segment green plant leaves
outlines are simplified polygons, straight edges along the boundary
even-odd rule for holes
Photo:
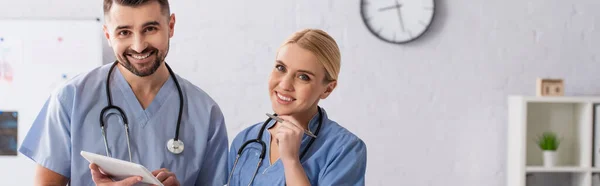
[[[545,150],[556,151],[560,144],[560,141],[555,133],[551,132],[545,132],[540,136],[538,136],[537,141],[538,146],[543,150]]]

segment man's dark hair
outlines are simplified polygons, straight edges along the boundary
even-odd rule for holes
[[[170,9],[168,0],[104,0],[104,7],[103,5],[104,11],[104,15],[106,15],[110,10],[113,4],[118,4],[123,6],[127,6],[134,7],[138,6],[155,1],[159,3],[161,7],[162,13],[169,17],[170,13]]]

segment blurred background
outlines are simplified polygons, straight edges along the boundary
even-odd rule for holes
[[[342,63],[338,86],[329,98],[321,102],[331,118],[357,135],[367,144],[368,154],[366,185],[457,186],[499,186],[524,184],[526,175],[536,172],[566,174],[552,177],[568,179],[568,185],[591,185],[596,170],[592,167],[592,106],[600,92],[599,60],[600,36],[600,3],[593,0],[554,1],[540,0],[399,0],[408,13],[405,17],[407,28],[418,23],[430,28],[419,37],[408,43],[392,43],[379,38],[397,34],[398,21],[396,15],[378,11],[380,5],[395,5],[395,0],[348,0],[224,1],[179,0],[170,2],[172,11],[176,16],[175,32],[167,59],[174,71],[194,83],[215,99],[224,113],[230,142],[240,130],[265,119],[264,113],[271,111],[267,88],[267,80],[278,47],[292,33],[304,28],[321,28],[334,37],[341,49]],[[21,154],[4,153],[6,149],[18,147],[51,90],[74,75],[114,61],[114,56],[102,33],[103,16],[102,1],[60,0],[36,0],[22,1],[0,0],[0,111],[12,114],[0,116],[0,174],[2,185],[32,185],[35,164]],[[564,80],[563,99],[557,101],[583,103],[585,126],[572,139],[580,139],[576,150],[590,148],[574,155],[588,159],[572,161],[574,169],[544,169],[541,163],[541,149],[535,149],[540,168],[526,162],[525,145],[531,142],[537,134],[525,135],[526,115],[517,115],[514,123],[509,124],[509,112],[522,113],[529,107],[509,107],[509,95],[526,96],[521,102],[536,99],[536,78],[555,78]],[[547,185],[558,182],[533,175],[528,185]],[[18,113],[18,130],[8,124],[2,124],[4,120],[14,120],[12,113]],[[551,116],[556,112],[546,110],[541,117]],[[517,126],[514,134],[509,132],[509,125]],[[428,12],[421,9],[431,10],[433,19],[429,22]],[[560,112],[572,113],[574,111],[560,107]],[[97,123],[89,123],[90,127],[97,127]],[[541,105],[542,109],[555,107]]]

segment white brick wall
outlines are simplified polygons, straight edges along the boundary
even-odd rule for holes
[[[367,185],[406,185],[499,186],[505,184],[506,122],[506,96],[510,94],[534,95],[535,77],[565,78],[567,95],[596,95],[600,93],[598,52],[600,37],[598,28],[600,3],[592,0],[555,1],[533,0],[526,1],[516,0],[437,0],[438,10],[433,27],[427,35],[414,43],[406,45],[391,45],[378,40],[368,32],[360,18],[358,1],[298,1],[204,1],[180,0],[171,2],[173,11],[177,16],[176,29],[168,59],[174,70],[204,89],[216,99],[223,109],[231,139],[243,128],[265,119],[264,113],[270,110],[266,88],[266,80],[277,48],[284,38],[300,28],[311,27],[321,28],[331,33],[341,46],[343,59],[339,87],[322,105],[334,119],[355,133],[368,144]],[[75,0],[19,2],[0,0],[0,17],[17,15],[96,17],[101,16],[101,3]],[[112,59],[112,52],[105,52],[107,59]]]

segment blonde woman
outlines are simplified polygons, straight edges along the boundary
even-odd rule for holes
[[[335,40],[324,31],[315,29],[306,29],[295,33],[279,48],[268,82],[270,100],[277,119],[270,118],[266,121],[255,124],[239,133],[232,143],[228,160],[229,171],[228,185],[360,185],[364,185],[367,152],[365,143],[355,135],[328,117],[324,109],[318,106],[319,100],[327,98],[336,87],[338,75],[340,70],[340,52]]]

